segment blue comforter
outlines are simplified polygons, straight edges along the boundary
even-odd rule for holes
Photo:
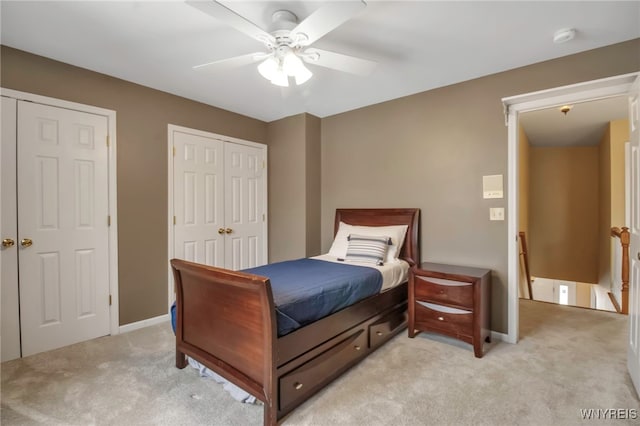
[[[278,336],[283,336],[294,330],[353,304],[365,298],[378,293],[382,286],[382,274],[374,268],[331,262],[314,259],[305,258],[296,260],[280,262],[243,270],[245,272],[268,277],[271,283],[276,311]],[[172,319],[175,327],[175,310],[172,306]]]
[[[296,260],[280,262],[244,270],[246,272],[268,277],[271,282],[278,323],[278,335],[282,336],[298,328],[338,311],[380,291],[382,284],[382,274],[374,268],[325,261],[306,258]]]

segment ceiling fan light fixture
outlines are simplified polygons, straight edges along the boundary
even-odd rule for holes
[[[282,65],[283,71],[289,76],[296,76],[300,69],[305,68],[301,60],[293,51],[290,51],[284,56]]]
[[[286,75],[294,77],[297,85],[301,85],[307,81],[311,78],[313,74],[304,64],[301,59],[297,54],[290,50],[285,56],[283,60],[283,70]]]
[[[302,67],[294,77],[297,85],[302,85],[312,77],[313,73],[305,67],[303,65]]]
[[[267,80],[271,80],[275,77],[278,72],[278,63],[276,59],[272,56],[270,56],[258,65],[257,69],[262,76]]]
[[[281,70],[283,69],[278,69],[270,81],[271,81],[272,84],[283,87],[288,87],[289,85],[288,81],[288,77],[286,73]]]

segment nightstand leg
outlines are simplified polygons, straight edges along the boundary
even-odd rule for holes
[[[480,358],[482,358],[483,354],[483,352],[482,343],[478,344],[474,344],[474,351],[475,357]]]

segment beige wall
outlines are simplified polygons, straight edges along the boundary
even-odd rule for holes
[[[598,279],[598,209],[599,203],[598,186],[598,146],[562,147],[542,147],[532,146],[530,154],[531,185],[530,190],[530,221],[529,256],[532,275],[563,280],[596,283]]]
[[[599,152],[599,220],[598,241],[600,246],[598,261],[598,279],[597,283],[609,289],[611,282],[611,238],[610,234],[611,220],[611,133],[609,124],[606,129],[598,146]]]
[[[504,97],[640,70],[640,39],[622,43],[421,93],[319,120],[308,118],[305,127],[308,157],[321,143],[321,164],[312,163],[289,178],[306,180],[305,204],[311,209],[320,207],[320,225],[307,223],[304,251],[314,252],[314,235],[321,229],[320,246],[322,251],[328,250],[333,234],[333,218],[336,207],[418,207],[422,209],[421,259],[493,268],[492,329],[507,332],[507,259],[506,222],[488,222],[489,207],[506,207],[506,199],[482,200],[482,175],[504,174],[506,191],[507,153],[507,133],[500,99]],[[124,81],[4,47],[1,51],[1,86],[116,110],[118,123],[118,196],[120,284],[120,322],[124,324],[166,313],[167,254],[166,125],[170,123],[269,144],[270,178],[274,162],[289,164],[273,153],[266,123]],[[270,183],[270,220],[275,222],[273,195],[281,189]],[[270,240],[288,226],[285,222],[276,227],[270,223]],[[318,168],[321,177],[320,197],[307,197],[317,186]],[[307,222],[313,221],[314,212],[306,211]],[[270,257],[285,257],[274,248]],[[147,247],[141,249],[136,241],[147,241]]]
[[[307,164],[306,174],[306,256],[313,256],[321,254],[321,149],[321,119],[312,115],[306,114],[306,166]]]
[[[629,123],[627,119],[611,121],[605,131],[599,145],[600,167],[599,185],[600,183],[599,230],[598,238],[600,247],[599,258],[599,278],[598,283],[608,289],[611,285],[612,251],[613,244],[618,244],[619,240],[613,239],[610,234],[611,227],[621,227],[625,225],[625,143],[629,141]]]
[[[501,332],[507,331],[507,222],[489,222],[489,207],[506,207],[507,199],[493,200],[482,199],[482,175],[507,174],[507,129],[504,120],[501,98],[640,70],[640,39],[541,63],[421,93],[325,118],[322,122],[322,249],[327,250],[331,243],[334,211],[338,207],[421,207],[421,256],[423,260],[491,268],[493,272],[492,311],[492,329]]]
[[[609,127],[610,131],[611,167],[611,226],[615,226],[620,227],[625,226],[625,143],[630,140],[630,132],[628,119],[623,119],[610,122]]]
[[[269,160],[269,261],[274,262],[310,256],[319,254],[320,223],[319,219],[320,209],[320,119],[308,114],[301,114],[268,123]]]
[[[156,90],[3,46],[1,50],[1,86],[7,88],[115,110],[117,114],[117,145],[119,302],[120,325],[167,314],[168,256],[167,213],[168,209],[167,176],[167,124],[173,124],[263,143],[267,142],[267,125],[263,122]]]
[[[529,240],[529,203],[530,169],[529,165],[530,161],[530,143],[523,127],[519,124],[518,151],[518,205],[519,210],[518,227],[519,231],[525,233],[525,240]],[[528,298],[529,294],[523,256],[521,254],[520,259],[520,267],[519,296]]]

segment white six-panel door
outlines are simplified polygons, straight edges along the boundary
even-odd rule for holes
[[[629,116],[630,128],[631,176],[630,225],[630,277],[629,300],[629,334],[628,357],[628,369],[638,395],[640,395],[640,77],[637,77],[629,94]]]
[[[110,334],[109,290],[108,177],[107,117],[28,102],[18,101],[18,235],[22,352],[23,356]]]
[[[222,141],[183,131],[174,131],[174,179],[173,184],[175,225],[174,230],[174,257],[213,266],[224,267],[224,231],[220,232],[224,225],[224,169],[223,165],[224,159],[223,145]]]
[[[170,160],[170,211],[173,216],[173,223],[170,227],[170,256],[214,266],[237,270],[261,265],[267,262],[266,227],[266,147],[255,143],[225,140],[217,135],[201,131],[170,125],[169,130]],[[170,288],[170,302],[173,302],[173,288]]]
[[[227,238],[225,245],[225,267],[229,269],[238,270],[262,265],[267,262],[266,253],[263,249],[264,243],[265,199],[266,195],[262,189],[263,175],[265,169],[263,150],[254,147],[232,143],[226,143],[225,148],[225,227]]]

